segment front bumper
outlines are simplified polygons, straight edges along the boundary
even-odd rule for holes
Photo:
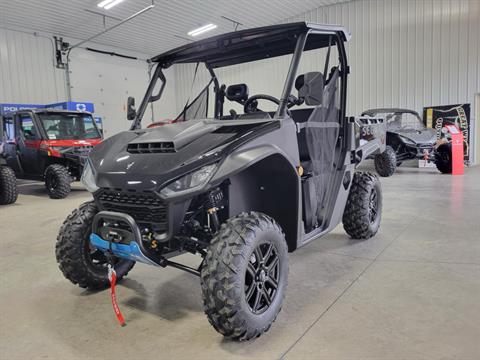
[[[431,161],[435,161],[436,152],[435,149],[435,144],[419,144],[415,145],[411,144],[405,144],[408,156],[404,159],[418,159]],[[405,160],[400,158],[397,160]]]

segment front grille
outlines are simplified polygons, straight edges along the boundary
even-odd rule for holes
[[[102,189],[99,195],[97,195],[97,199],[100,203],[103,209],[109,211],[125,213],[133,217],[134,220],[139,224],[152,225],[158,231],[168,231],[168,224],[167,207],[155,193],[151,192],[130,192],[118,191],[110,189]]]
[[[129,153],[137,154],[142,153],[175,153],[174,142],[153,142],[151,143],[140,143],[128,144],[127,149]]]

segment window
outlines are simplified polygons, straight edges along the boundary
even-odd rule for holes
[[[88,139],[100,138],[101,136],[97,128],[94,123],[94,119],[89,115],[73,113],[61,113],[53,112],[51,113],[39,113],[40,124],[44,129],[49,139],[53,140]]]
[[[30,115],[20,115],[20,125],[21,131],[23,135],[26,140],[34,140],[38,139],[38,134],[34,124],[33,120]]]
[[[7,140],[14,140],[15,138],[14,124],[13,117],[9,116],[11,117],[4,117],[3,122],[3,129],[4,135]]]
[[[423,130],[424,126],[420,119],[416,116],[412,114],[408,113],[396,113],[394,114],[387,114],[386,118],[387,122],[387,129],[392,131],[411,130]]]

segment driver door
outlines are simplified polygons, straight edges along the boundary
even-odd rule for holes
[[[3,142],[3,152],[7,165],[14,170],[16,174],[22,173],[21,168],[17,154],[17,144],[15,134],[15,119],[14,115],[4,115],[2,120],[3,130],[3,139],[0,140]]]
[[[19,160],[24,172],[31,175],[42,175],[39,153],[40,144],[41,140],[38,129],[31,114],[26,113],[17,115],[17,145]]]

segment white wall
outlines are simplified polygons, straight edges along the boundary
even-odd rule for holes
[[[325,7],[285,20],[289,22],[303,20],[341,24],[352,32],[352,40],[347,45],[351,73],[348,90],[348,114],[357,114],[366,108],[386,106],[408,107],[421,111],[423,106],[467,102],[474,106],[474,94],[480,92],[480,0],[357,0],[352,2]],[[105,126],[108,136],[127,127],[124,105],[128,95],[135,95],[139,105],[147,80],[147,66],[144,62],[118,58],[78,49],[72,52],[72,99],[95,101],[97,115],[105,117]],[[49,102],[66,100],[63,71],[53,68],[53,50],[49,39],[14,31],[0,29],[0,102]],[[245,64],[218,70],[220,81],[228,84],[246,82],[254,92],[264,92],[279,96],[286,72],[286,59],[270,59],[261,64]],[[155,104],[155,120],[171,118],[181,110],[190,93],[193,70],[192,66],[175,66],[167,71],[168,84],[164,98]],[[198,76],[196,89],[205,84],[206,76],[204,72]],[[148,111],[145,116],[145,124],[152,118]],[[131,54],[124,50],[111,48],[118,53]],[[147,55],[133,54],[146,59]],[[96,43],[92,48],[101,48]],[[110,50],[102,45],[101,50]]]
[[[126,98],[134,95],[139,106],[148,84],[148,66],[145,60],[149,55],[130,52],[126,50],[94,44],[85,44],[86,47],[137,57],[138,60],[129,59],[92,52],[82,48],[73,49],[70,56],[71,101],[94,102],[96,115],[103,118],[105,136],[110,136],[129,127],[129,123],[126,119]],[[0,28],[0,103],[47,103],[67,101],[65,71],[54,67],[54,51],[51,34],[38,34]],[[176,108],[172,99],[174,92],[173,80],[167,70],[170,83],[165,92],[165,97],[154,105],[154,113],[159,115],[157,120],[174,116]],[[148,107],[144,117],[144,123],[152,122],[151,108]],[[79,41],[74,39],[63,39],[73,44]]]
[[[54,69],[54,50],[51,39],[17,31],[6,30],[0,28],[0,103],[45,103],[61,101],[65,100],[66,96],[64,77],[63,71]]]
[[[326,7],[323,11],[314,11],[286,20],[291,21],[302,20],[340,24],[346,26],[352,34],[352,40],[346,45],[351,69],[349,89],[348,108],[350,114],[357,114],[367,108],[388,106],[412,108],[420,112],[424,106],[469,102],[474,106],[474,94],[480,90],[480,0],[359,0],[348,3]]]

